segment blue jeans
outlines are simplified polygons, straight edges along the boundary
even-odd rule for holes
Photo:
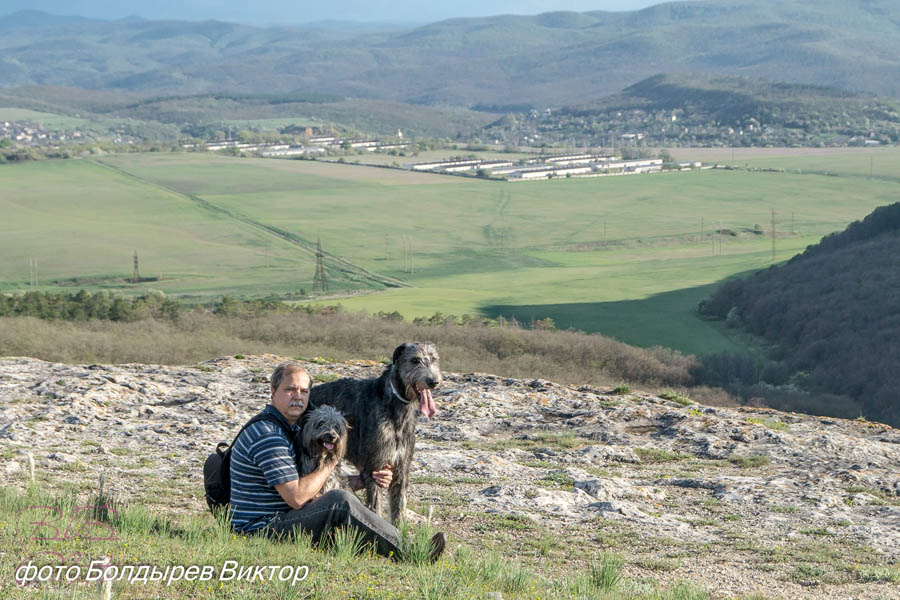
[[[394,526],[363,505],[353,493],[339,489],[328,492],[317,499],[299,508],[279,514],[258,532],[275,537],[292,537],[298,533],[307,533],[311,535],[313,543],[319,543],[326,534],[336,528],[352,526],[359,531],[364,542],[371,543],[378,554],[399,558],[400,534]]]

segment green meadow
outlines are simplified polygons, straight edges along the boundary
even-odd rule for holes
[[[900,160],[897,147],[876,147],[828,148],[685,148],[669,150],[677,160],[699,160],[710,163],[726,164],[741,168],[782,170],[808,174],[824,174],[834,176],[882,177],[900,183]]]
[[[47,128],[71,128],[84,127],[90,124],[89,120],[80,118],[19,108],[5,107],[0,107],[0,121],[30,121],[41,125]]]
[[[0,208],[7,217],[0,224],[0,291],[27,290],[34,260],[41,290],[107,289],[136,294],[151,288],[192,299],[224,294],[251,297],[312,291],[315,242],[322,240],[330,291],[314,301],[339,303],[351,311],[398,311],[408,318],[444,313],[515,317],[523,322],[551,317],[558,327],[603,333],[640,346],[663,345],[694,354],[740,349],[744,344],[719,325],[698,319],[694,307],[722,279],[772,265],[772,209],[776,219],[775,262],[783,261],[877,207],[897,200],[900,150],[879,148],[875,159],[854,150],[805,158],[790,154],[735,158],[735,162],[759,161],[758,167],[785,171],[711,170],[632,176],[508,183],[316,161],[258,159],[184,153],[105,156],[95,160],[52,161],[0,167]],[[131,285],[133,252],[138,251],[141,275],[159,280]],[[832,162],[845,168],[830,175],[822,174]]]

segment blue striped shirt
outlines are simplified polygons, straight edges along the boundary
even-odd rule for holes
[[[233,530],[246,533],[254,531],[262,527],[277,514],[292,510],[273,486],[299,479],[296,466],[294,449],[281,427],[269,421],[260,421],[251,425],[238,437],[231,454],[231,521]],[[286,424],[287,422],[274,406],[268,404],[262,413],[271,413]],[[300,427],[294,426],[292,430],[296,433]]]

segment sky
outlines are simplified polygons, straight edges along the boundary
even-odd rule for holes
[[[371,22],[398,22],[421,23],[457,17],[472,17],[505,14],[520,14],[524,15],[563,10],[581,12],[598,10],[613,11],[636,10],[662,2],[660,0],[454,0],[450,2],[443,0],[335,0],[314,2],[306,0],[200,0],[0,0],[0,16],[24,9],[33,9],[61,15],[74,15],[104,19],[116,19],[134,15],[150,19],[173,19],[196,20],[215,19],[259,25],[290,24],[328,20]]]

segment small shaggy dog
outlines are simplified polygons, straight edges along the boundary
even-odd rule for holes
[[[302,453],[300,457],[301,477],[309,474],[324,463],[334,465],[334,469],[316,497],[335,489],[349,489],[349,484],[341,473],[340,464],[346,453],[348,436],[348,424],[341,412],[331,406],[321,406],[307,413],[303,422],[301,434]]]
[[[416,415],[420,412],[430,419],[437,412],[431,392],[442,380],[437,351],[431,343],[403,343],[394,350],[392,362],[378,378],[360,380],[345,378],[311,387],[310,404],[314,406],[332,406],[346,414],[351,426],[347,448],[347,457],[359,471],[362,482],[366,490],[368,507],[380,515],[382,511],[379,489],[371,474],[389,464],[393,472],[393,479],[388,489],[390,500],[390,520],[395,523],[406,514],[406,494],[414,447]]]

